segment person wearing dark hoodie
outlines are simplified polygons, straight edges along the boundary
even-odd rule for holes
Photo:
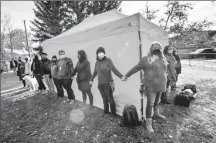
[[[25,73],[25,62],[22,61],[21,57],[19,57],[18,64],[17,68],[18,68],[17,72],[17,76],[19,76],[19,80],[22,81],[24,87],[26,87],[26,83],[24,79],[23,81],[23,77]]]
[[[57,63],[57,68],[58,66],[57,73],[59,74],[57,74],[60,90],[59,88],[60,92],[59,94],[62,98],[64,95],[63,86],[66,90],[68,95],[68,99],[71,105],[72,104],[73,104],[75,100],[75,96],[73,91],[71,87],[73,79],[72,74],[74,72],[73,63],[71,59],[71,58],[66,57],[65,55],[65,51],[61,50],[59,52],[59,57],[60,57]]]
[[[164,57],[160,43],[156,42],[153,42],[150,48],[148,55],[143,57],[137,65],[135,66],[128,72],[126,74],[123,78],[123,81],[126,81],[128,77],[129,77],[139,71],[142,70],[144,71],[144,80],[146,84],[146,95],[147,99],[146,116],[146,127],[149,132],[154,132],[153,128],[152,127],[152,122],[153,108],[154,110],[154,116],[162,119],[166,119],[166,117],[160,114],[159,111],[159,104],[161,93],[165,91],[166,89],[166,84],[167,78],[166,74],[167,70],[167,62],[165,57]]]
[[[116,109],[115,102],[113,97],[114,87],[114,82],[112,76],[111,71],[117,76],[120,78],[124,77],[123,76],[116,68],[113,63],[111,59],[105,56],[105,50],[103,47],[99,47],[96,52],[97,60],[95,65],[95,69],[93,74],[90,80],[90,84],[92,85],[92,83],[95,77],[98,76],[98,88],[102,97],[104,106],[104,113],[107,114],[109,113],[109,103],[110,105],[111,111],[114,116],[116,116]]]
[[[169,86],[171,86],[171,89],[174,90],[175,90],[176,80],[176,76],[175,65],[176,61],[174,56],[172,55],[173,51],[173,47],[171,46],[165,46],[164,51],[164,55],[166,58],[168,63],[167,68],[167,76],[166,91],[162,93],[161,98],[161,103],[166,104],[170,104],[170,102],[168,98],[168,94]]]
[[[31,68],[32,71],[34,76],[35,76],[37,81],[39,85],[38,89],[41,90],[45,90],[46,88],[42,80],[43,79],[42,72],[43,74],[43,69],[42,65],[43,66],[42,62],[41,53],[43,53],[43,49],[42,46],[38,46],[40,47],[34,49],[37,51],[38,51],[36,55],[34,57]]]
[[[78,54],[77,56],[79,60],[77,64],[73,73],[73,76],[75,76],[77,72],[77,78],[76,78],[79,90],[82,92],[83,98],[83,102],[86,103],[86,101],[87,95],[85,94],[88,94],[90,105],[93,105],[93,96],[91,90],[91,85],[89,84],[91,76],[92,76],[90,67],[90,63],[87,59],[87,56],[84,50],[80,50],[79,52],[78,50]]]
[[[174,56],[177,63],[175,64],[176,76],[176,83],[178,81],[178,77],[180,73],[181,75],[181,62],[179,57],[177,53],[176,54],[176,49],[174,49],[173,52],[173,56]],[[175,84],[175,89],[177,87]]]

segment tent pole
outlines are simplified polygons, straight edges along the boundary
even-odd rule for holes
[[[141,112],[142,122],[144,122],[143,107],[143,95],[145,91],[142,91],[143,89],[144,84],[143,81],[143,74],[141,70],[140,73],[140,84],[141,82],[140,87],[141,91],[143,92],[140,92],[141,96]],[[141,61],[142,57],[142,44],[140,31],[138,31],[139,41],[139,58]]]

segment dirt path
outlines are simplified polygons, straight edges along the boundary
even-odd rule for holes
[[[66,101],[66,98],[62,99],[56,98],[56,95],[50,95],[38,93],[28,98],[28,96],[15,96],[14,99],[23,99],[21,97],[25,97],[25,100],[19,100],[12,102],[12,99],[2,101],[2,117],[1,121],[2,125],[2,129],[0,133],[3,142],[18,142],[22,143],[27,142],[36,142],[47,143],[52,142],[57,143],[61,142],[68,143],[79,143],[83,142],[90,143],[130,143],[144,142],[167,143],[202,143],[212,143],[216,142],[216,91],[216,72],[203,68],[184,66],[178,85],[180,90],[185,83],[196,83],[199,93],[196,100],[192,102],[191,106],[189,108],[185,107],[175,106],[173,104],[167,105],[161,105],[161,113],[167,117],[167,121],[163,121],[158,119],[153,119],[153,127],[156,133],[152,134],[147,133],[144,125],[134,128],[123,128],[119,126],[120,118],[109,115],[104,115],[102,110],[92,106],[83,104],[77,100],[75,104],[71,105]],[[173,98],[174,91],[172,92],[170,97]]]

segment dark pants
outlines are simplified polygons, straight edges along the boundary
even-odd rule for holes
[[[25,80],[22,80],[23,85],[25,88],[26,84]]]
[[[59,89],[56,89],[59,91],[59,95],[57,96],[63,97],[64,95],[64,93],[63,86],[66,91],[67,91],[68,97],[68,99],[75,100],[75,96],[73,91],[71,87],[72,83],[72,79],[70,78],[68,79],[58,79],[59,87]]]
[[[42,80],[42,76],[39,74],[35,74],[36,79],[39,85],[38,89],[41,90],[45,89],[43,90],[47,89],[46,88]]]
[[[60,92],[60,85],[58,79],[53,78],[54,86],[55,84],[57,90],[57,94],[59,97],[63,97],[60,95],[61,90]]]
[[[169,79],[168,81],[167,79],[166,88],[166,92],[162,92],[161,97],[161,101],[165,101],[168,100],[168,90],[170,83]]]
[[[105,85],[98,85],[98,88],[102,97],[104,106],[104,113],[107,113],[105,114],[109,113],[109,105],[110,103],[111,112],[114,114],[116,114],[116,108],[113,96],[113,93],[109,84]]]
[[[83,98],[83,102],[86,103],[86,101],[87,95],[85,94],[88,94],[89,100],[91,105],[93,105],[93,96],[91,92],[91,89],[86,90],[82,91]]]

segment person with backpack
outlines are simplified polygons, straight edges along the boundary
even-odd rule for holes
[[[90,84],[92,85],[93,81],[96,76],[98,76],[98,88],[100,92],[101,96],[103,100],[104,108],[104,113],[107,114],[109,113],[109,103],[110,105],[111,111],[114,116],[116,116],[116,109],[115,102],[113,97],[113,93],[115,89],[114,84],[114,82],[112,76],[111,71],[115,73],[114,74],[120,78],[124,77],[123,76],[116,68],[113,63],[111,59],[105,56],[105,50],[103,47],[99,47],[96,52],[96,60],[95,69],[93,74],[90,80]]]
[[[86,97],[87,95],[85,94],[88,94],[89,99],[90,103],[90,105],[93,105],[93,96],[91,90],[91,85],[89,84],[91,76],[92,76],[90,67],[90,63],[87,59],[87,56],[84,50],[80,50],[79,52],[78,50],[78,56],[77,56],[79,61],[78,62],[73,73],[73,76],[75,76],[77,72],[77,78],[76,78],[79,90],[82,92],[83,98],[83,102],[86,103]]]
[[[162,119],[166,119],[166,117],[160,114],[159,111],[159,103],[160,97],[162,92],[166,91],[166,84],[167,78],[166,74],[167,68],[167,61],[163,54],[162,49],[160,43],[156,42],[153,42],[150,48],[148,55],[143,57],[138,64],[134,67],[123,77],[123,81],[126,81],[128,77],[129,77],[139,71],[142,70],[144,71],[144,77],[146,89],[147,104],[146,111],[146,127],[149,132],[154,132],[153,128],[152,127],[152,112],[154,108],[154,116]]]
[[[176,83],[178,81],[178,77],[180,73],[181,75],[181,62],[179,57],[177,53],[176,54],[176,49],[173,50],[173,55],[175,58],[176,62],[175,66],[176,74]],[[175,89],[177,87],[175,83]]]
[[[54,94],[54,86],[53,82],[51,78],[52,78],[51,75],[51,66],[52,62],[47,58],[47,54],[45,53],[43,53],[41,54],[42,58],[42,66],[43,70],[41,71],[43,71],[42,76],[43,78],[42,79],[48,93],[52,94],[53,92]]]
[[[169,86],[171,86],[171,90],[175,90],[176,89],[175,84],[176,86],[176,74],[175,65],[176,61],[174,56],[172,55],[173,51],[173,47],[171,46],[165,46],[164,51],[164,55],[166,58],[168,63],[167,68],[167,79],[166,88],[166,92],[163,92],[161,96],[161,103],[166,104],[170,104],[170,100],[168,98],[168,94]]]
[[[59,85],[59,96],[63,97],[64,95],[63,86],[66,90],[68,95],[68,99],[71,105],[72,104],[73,104],[75,100],[75,96],[73,91],[71,87],[73,79],[72,74],[74,71],[73,64],[71,59],[65,56],[65,51],[61,50],[59,52],[59,59],[57,63],[57,74]]]

